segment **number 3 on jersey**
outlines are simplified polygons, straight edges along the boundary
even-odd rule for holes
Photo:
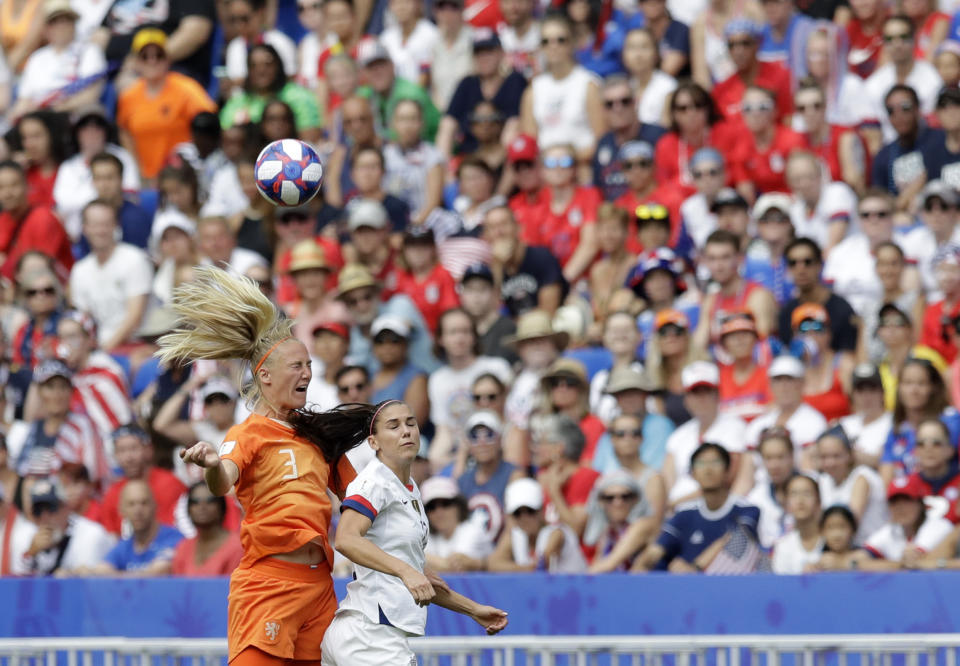
[[[278,450],[278,454],[287,456],[290,458],[283,465],[292,469],[290,472],[281,477],[284,480],[293,480],[298,478],[298,470],[296,460],[292,449],[287,448]]]

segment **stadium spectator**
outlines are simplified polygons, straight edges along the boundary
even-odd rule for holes
[[[938,178],[933,178],[927,182],[918,197],[920,206],[919,215],[923,224],[904,235],[901,246],[905,255],[916,264],[922,279],[922,285],[933,303],[941,297],[933,264],[934,258],[950,244],[956,245],[960,244],[960,229],[957,225],[957,215],[960,198],[955,187]],[[956,105],[960,108],[960,96]],[[883,301],[890,302],[890,298]]]
[[[602,321],[601,338],[603,349],[609,352],[612,357],[612,363],[609,368],[597,370],[590,379],[590,410],[605,423],[609,423],[618,412],[617,402],[607,388],[612,373],[622,368],[629,368],[643,373],[643,366],[637,356],[637,351],[641,338],[634,318],[630,313],[623,311],[616,311],[608,314]]]
[[[672,75],[662,70],[657,38],[651,29],[646,26],[629,30],[625,35],[621,55],[622,64],[627,73],[636,101],[634,112],[638,115],[640,122],[650,125],[664,125],[666,102],[677,87],[677,81]]]
[[[818,411],[829,421],[848,415],[850,409],[848,395],[850,376],[855,363],[853,355],[847,352],[835,352],[830,348],[831,332],[829,316],[825,308],[815,303],[807,303],[797,308],[791,316],[796,354],[804,363],[804,401]]]
[[[805,41],[805,49],[796,48],[797,55],[803,58],[802,62],[791,68],[797,88],[796,96],[804,88],[820,91],[819,110],[823,113],[814,115],[824,121],[824,125],[839,128],[855,129],[877,119],[871,116],[873,109],[862,103],[865,98],[864,81],[849,69],[847,40],[842,26],[825,22],[818,22],[800,38]],[[802,111],[795,104],[795,109],[801,113],[805,122],[810,110]]]
[[[847,58],[848,64],[852,72],[863,78],[869,77],[880,63],[884,41],[883,36],[883,26],[890,12],[886,3],[882,0],[863,0],[852,4],[850,19],[846,25],[846,30],[850,45],[850,51]]]
[[[405,202],[410,212],[410,222],[415,225],[422,224],[432,210],[441,204],[443,181],[443,155],[434,145],[422,139],[423,111],[416,100],[400,100],[394,107],[390,125],[397,140],[384,145],[383,154],[385,165],[385,191]],[[410,0],[398,0],[405,3]]]
[[[32,512],[38,528],[27,554],[27,563],[31,575],[65,577],[76,571],[83,571],[98,564],[115,545],[115,540],[101,525],[74,513],[66,503],[63,489],[55,479],[40,479],[33,484],[30,490]]]
[[[538,470],[537,478],[544,490],[546,501],[546,515],[549,522],[560,522],[568,526],[578,535],[582,535],[588,517],[586,507],[592,488],[600,475],[595,470],[580,463],[587,443],[586,437],[574,419],[563,413],[553,413],[540,416],[534,424],[533,442],[534,462]]]
[[[324,198],[332,206],[342,207],[348,196],[355,188],[351,174],[351,167],[356,150],[366,147],[381,148],[383,140],[376,132],[372,102],[362,97],[345,98],[340,108],[343,126],[343,136],[340,144],[336,146],[330,156],[324,179]]]
[[[494,275],[487,264],[477,263],[467,267],[461,278],[458,290],[462,308],[473,318],[479,337],[481,355],[502,357],[512,364],[518,359],[513,349],[506,344],[505,340],[516,333],[517,327],[513,319],[501,313],[501,300],[494,281]]]
[[[783,255],[786,247],[795,237],[795,230],[790,218],[791,198],[781,193],[768,193],[758,198],[753,207],[751,216],[756,228],[757,239],[750,240],[749,230],[750,222],[739,225],[738,230],[742,230],[741,242],[746,243],[744,276],[760,283],[772,292],[780,307],[794,296],[794,286],[790,279],[787,262]],[[718,207],[717,220],[718,227],[731,229],[730,215],[736,220],[737,205],[747,205],[738,193],[735,199],[725,194],[726,190],[718,195],[713,206]]]
[[[856,365],[852,374],[850,399],[852,413],[840,420],[840,424],[853,442],[856,462],[878,469],[887,438],[893,425],[893,416],[891,411],[885,409],[884,398],[884,388],[879,369],[873,364],[865,363]]]
[[[927,305],[923,318],[919,342],[934,349],[949,363],[957,359],[957,348],[950,335],[949,328],[950,322],[960,316],[960,246],[949,242],[935,254],[932,261],[934,272],[942,298]]]
[[[122,352],[140,326],[146,309],[153,278],[152,266],[146,254],[137,247],[117,241],[118,223],[115,209],[108,203],[95,200],[85,206],[83,213],[83,232],[90,245],[91,254],[78,262],[70,274],[70,296],[75,307],[91,315],[97,325],[99,346],[107,352]]]
[[[938,95],[936,109],[936,118],[944,134],[944,141],[942,145],[938,145],[933,157],[930,161],[932,171],[927,175],[931,180],[940,179],[944,181],[955,190],[960,182],[956,163],[960,157],[960,91],[957,86],[958,82],[945,85]],[[951,42],[954,46],[953,50],[948,57],[960,63],[960,44],[956,42]],[[960,66],[957,73],[960,74]]]
[[[367,83],[358,89],[357,94],[370,100],[378,126],[382,132],[393,138],[392,133],[387,131],[397,103],[402,100],[411,99],[419,103],[423,111],[423,138],[429,141],[434,141],[440,120],[440,113],[433,104],[427,91],[415,81],[408,80],[397,74],[394,63],[389,52],[379,40],[375,39],[360,43],[357,59]]]
[[[931,551],[911,564],[909,568],[922,570],[941,569],[960,569],[960,527],[957,527]]]
[[[226,218],[219,216],[212,216],[200,219],[197,225],[197,248],[201,256],[200,264],[211,264],[237,275],[245,275],[251,267],[259,265],[263,266],[267,264],[266,260],[258,253],[238,246],[236,233],[230,226]]]
[[[358,221],[348,225],[348,229],[353,232],[360,228],[359,220],[374,222],[379,226],[368,225],[370,229],[388,229],[399,241],[399,236],[410,224],[410,209],[407,203],[384,190],[385,166],[384,153],[375,147],[357,147],[351,156],[350,173],[354,188],[345,193],[347,204],[346,208],[349,220],[356,216]],[[380,220],[382,216],[373,214],[369,206],[360,213],[356,208],[362,202],[367,201],[378,203],[384,210],[389,225],[384,225]],[[377,269],[382,271],[384,258],[382,251],[388,249],[392,251],[399,243],[393,242],[388,246],[384,241],[377,245],[380,252],[376,253]],[[373,254],[369,248],[364,250],[357,247],[358,253]],[[367,259],[364,263],[368,263],[374,259]],[[383,275],[376,273],[382,280]]]
[[[802,79],[799,84],[794,96],[794,103],[797,117],[802,121],[802,131],[809,149],[819,157],[826,172],[832,181],[842,181],[859,193],[865,189],[869,176],[865,157],[866,147],[862,139],[855,130],[841,124],[836,124],[830,120],[827,90],[834,90],[813,79]],[[858,103],[863,97],[859,94],[856,99]],[[795,126],[801,124],[800,121],[795,121]]]
[[[624,176],[626,191],[614,202],[629,213],[631,218],[628,228],[627,249],[634,253],[650,252],[668,244],[672,247],[677,247],[680,240],[681,224],[679,208],[682,202],[682,197],[675,188],[662,186],[654,178],[654,149],[650,144],[640,141],[629,141],[620,147],[618,157]],[[667,237],[654,242],[642,231],[651,222],[658,222],[667,229]]]
[[[0,273],[7,279],[13,278],[21,257],[32,249],[41,252],[57,261],[57,274],[65,273],[74,265],[69,239],[62,225],[48,207],[31,205],[27,197],[28,185],[24,169],[15,160],[0,161],[0,262]]]
[[[892,241],[879,243],[875,251],[875,269],[882,286],[883,294],[881,303],[894,307],[898,312],[911,313],[907,318],[910,336],[916,341],[922,334],[920,328],[927,303],[922,286],[919,273],[914,266],[909,266],[908,261],[899,244]],[[886,352],[886,343],[876,334],[881,310],[870,308],[860,326],[860,341],[861,349],[866,349],[869,358],[875,361],[881,359]],[[931,349],[929,353],[940,355]],[[941,364],[946,365],[941,359]]]
[[[322,410],[332,409],[338,404],[336,378],[339,371],[344,365],[344,361],[349,345],[350,330],[348,325],[342,322],[332,321],[319,324],[313,328],[311,343],[308,347],[312,361],[312,375],[307,390],[307,403],[315,405]]]
[[[447,110],[462,80],[470,76],[475,69],[474,58],[478,51],[476,44],[495,39],[496,35],[491,28],[476,30],[464,19],[463,0],[449,0],[433,4],[433,15],[437,29],[437,38],[432,48],[429,76],[431,98],[436,107],[442,111]],[[439,148],[441,132],[438,130],[437,143]],[[499,39],[495,42],[499,48]]]
[[[113,434],[113,453],[122,476],[104,492],[102,524],[110,533],[128,535],[130,527],[123,521],[134,521],[126,513],[123,496],[124,490],[132,482],[143,482],[147,485],[149,493],[150,515],[149,522],[169,526],[176,525],[175,511],[179,500],[186,490],[186,486],[171,472],[154,465],[155,456],[153,444],[148,434],[136,425],[122,425]],[[133,530],[143,530],[144,517],[139,513],[140,527],[133,523]]]
[[[498,35],[511,68],[518,71],[524,78],[529,79],[542,68],[538,55],[541,39],[541,23],[535,15],[535,2],[531,0],[505,0],[499,3],[503,18],[503,23],[497,26]]]
[[[795,474],[787,480],[785,487],[785,511],[793,523],[793,527],[774,544],[771,564],[773,572],[777,574],[796,575],[804,573],[819,560],[823,552],[824,544],[819,524],[820,520],[820,499],[819,486],[815,478],[806,474]]]
[[[720,192],[725,190],[724,185],[727,181],[726,164],[720,152],[711,146],[697,149],[690,159],[689,167],[691,181],[696,190],[684,200],[680,207],[680,214],[685,230],[690,236],[695,248],[701,250],[709,234],[717,228],[717,214],[721,206]]]
[[[540,416],[551,414],[563,414],[579,425],[585,439],[579,463],[585,466],[590,466],[600,437],[605,429],[604,423],[589,410],[589,387],[585,366],[575,359],[563,357],[553,362],[541,378],[540,387],[541,403],[535,412]]]
[[[829,175],[824,173],[820,160],[812,153],[804,151],[794,151],[788,159],[786,166],[786,179],[794,199],[790,212],[791,219],[796,235],[810,238],[816,241],[825,255],[829,255],[834,247],[846,237],[850,230],[858,227],[856,193],[844,182],[830,182]]]
[[[388,0],[389,10],[395,20],[392,24],[387,26],[381,34],[379,40],[387,51],[396,68],[397,76],[418,84],[424,88],[428,87],[430,67],[433,63],[432,56],[434,47],[438,40],[438,29],[433,23],[421,16],[422,6],[415,0]]]
[[[227,576],[234,570],[241,560],[243,552],[238,532],[228,530],[224,526],[227,510],[227,498],[214,496],[203,481],[197,481],[187,492],[187,502],[190,521],[197,530],[197,536],[179,541],[174,551],[171,566],[171,574],[179,576],[204,577]]]
[[[30,520],[17,510],[14,500],[14,488],[0,486],[0,577],[23,576],[30,574],[28,552],[36,538],[39,529]]]
[[[563,523],[549,524],[545,518],[543,489],[534,479],[523,478],[512,481],[507,487],[505,494],[505,511],[510,518],[493,552],[488,559],[488,570],[498,572],[519,572],[548,571],[552,573],[582,573],[586,571],[587,565],[577,536],[569,526]]]
[[[629,212],[609,202],[604,202],[597,210],[596,234],[600,258],[594,261],[589,271],[589,291],[593,316],[598,320],[603,320],[615,310],[614,306],[622,307],[617,292],[621,290],[636,262],[636,256],[628,250]]]
[[[17,281],[18,292],[22,295],[24,308],[28,318],[16,331],[11,341],[12,361],[17,365],[33,368],[40,360],[56,357],[56,336],[57,328],[63,309],[63,301],[62,288],[55,274],[47,269],[37,269],[24,274]]]
[[[296,60],[296,46],[290,38],[279,30],[266,28],[266,2],[262,0],[228,0],[225,10],[225,21],[238,33],[226,46],[225,55],[226,77],[231,85],[226,88],[243,86],[248,73],[247,64],[247,54],[254,44],[269,44],[280,56],[286,77],[291,78],[297,73]]]
[[[719,382],[720,410],[725,413],[736,415],[748,423],[761,414],[772,398],[767,369],[767,362],[757,362],[757,347],[759,340],[755,321],[752,314],[747,310],[730,312],[725,315],[721,325],[718,355],[723,356],[726,362],[720,364]]]
[[[380,366],[371,378],[372,396],[372,404],[378,404],[387,400],[401,400],[408,405],[419,423],[426,423],[429,415],[429,408],[427,376],[423,371],[411,364],[408,352],[408,339],[411,333],[409,325],[401,318],[388,314],[378,316],[370,327],[373,340],[373,353]]]
[[[941,374],[946,371],[947,364],[941,356],[934,350],[921,344],[916,344],[910,316],[895,304],[888,302],[881,307],[878,314],[878,323],[876,334],[883,346],[884,354],[879,364],[880,373],[883,380],[885,395],[885,402],[888,409],[892,409],[895,405],[897,390],[897,379],[907,358],[919,358],[929,360]]]
[[[486,561],[493,548],[493,544],[477,519],[470,514],[466,499],[461,493],[455,481],[449,477],[435,476],[425,481],[422,487],[421,496],[430,526],[430,532],[425,550],[427,564],[436,571],[447,572],[481,571],[486,569]]]
[[[25,169],[27,185],[27,197],[30,205],[54,208],[53,188],[58,169],[67,154],[67,148],[63,138],[60,118],[48,111],[42,110],[33,112],[20,118],[11,137],[15,158],[21,161]]]
[[[470,129],[471,133],[476,139],[477,145],[471,156],[478,157],[486,163],[494,172],[498,179],[497,193],[503,195],[509,194],[510,188],[505,173],[507,151],[503,141],[504,119],[494,103],[489,101],[480,101],[469,116]]]
[[[434,231],[427,226],[411,226],[404,234],[401,255],[405,269],[396,269],[396,292],[407,294],[414,302],[423,316],[429,330],[435,330],[440,316],[443,312],[460,304],[456,284],[448,272],[439,261]]]
[[[701,498],[694,503],[683,505],[664,525],[655,543],[648,546],[634,563],[631,571],[644,572],[655,569],[666,569],[675,573],[701,573],[705,567],[698,559],[715,541],[722,538],[732,529],[744,529],[752,538],[757,539],[757,526],[760,515],[759,509],[747,503],[731,492],[729,481],[732,461],[727,449],[707,440],[694,450],[688,464],[700,489]]]
[[[329,286],[333,269],[326,256],[325,248],[312,238],[307,238],[294,245],[290,252],[290,259],[287,270],[295,287],[297,300],[286,308],[288,314],[295,319],[294,335],[305,344],[309,343],[316,326],[325,321],[345,321],[347,317],[346,309],[341,302],[335,300]]]
[[[716,83],[711,94],[721,115],[728,120],[747,119],[750,114],[744,107],[751,104],[746,92],[752,87],[768,91],[764,96],[767,101],[753,100],[753,103],[774,104],[767,110],[767,117],[774,119],[779,123],[792,114],[793,110],[790,73],[784,65],[778,62],[760,60],[758,54],[763,37],[761,24],[747,18],[736,18],[726,23],[723,32],[735,70],[731,76]]]
[[[175,528],[159,523],[156,517],[157,508],[149,484],[142,480],[132,480],[125,484],[119,496],[119,505],[123,519],[131,526],[131,535],[120,540],[106,555],[102,561],[89,570],[77,572],[90,576],[122,577],[127,576],[139,578],[168,575],[171,571],[175,549],[183,537]]]
[[[756,449],[762,462],[763,483],[757,483],[746,497],[746,501],[760,509],[760,518],[757,528],[760,544],[767,549],[772,548],[779,539],[784,536],[787,526],[786,504],[787,500],[787,483],[796,472],[794,446],[789,431],[781,426],[773,426],[762,431]]]
[[[98,153],[91,158],[89,167],[96,198],[109,203],[117,211],[122,241],[143,249],[147,248],[151,237],[152,227],[148,211],[139,204],[132,196],[125,193],[126,183],[129,177],[136,177],[139,186],[139,179],[137,166],[133,159],[124,149],[116,147],[127,155],[128,167],[125,161],[110,152],[108,144],[106,153]],[[82,214],[79,225],[78,229],[82,229]],[[81,249],[86,241],[81,238]],[[63,173],[63,165],[58,173]]]
[[[639,553],[659,532],[661,519],[653,516],[642,484],[628,472],[620,470],[608,473],[598,479],[591,494],[588,506],[589,517],[582,541],[585,548],[591,555],[590,573],[605,573],[615,571],[629,571]]]
[[[130,51],[136,58],[138,79],[119,94],[116,119],[120,133],[121,145],[137,158],[142,178],[147,185],[153,184],[168,155],[175,146],[190,139],[190,123],[195,115],[202,111],[215,111],[215,105],[197,81],[175,71],[170,71],[171,62],[184,47],[184,41],[173,44],[173,49],[168,54],[168,39],[162,30],[155,28],[143,28],[135,34]],[[157,115],[157,108],[165,111]],[[183,24],[189,23],[189,19],[184,19]]]
[[[919,425],[915,453],[915,472],[908,477],[910,484],[918,484],[924,498],[930,498],[931,513],[941,515],[954,522],[958,522],[960,515],[957,510],[960,493],[960,474],[955,454],[955,448],[950,441],[950,431],[940,419],[927,419]],[[938,502],[932,498],[939,498]]]
[[[91,480],[89,473],[84,465],[73,463],[62,465],[57,477],[63,489],[64,501],[71,513],[78,515],[97,523],[101,525],[102,513],[102,505],[100,501],[100,493]]]

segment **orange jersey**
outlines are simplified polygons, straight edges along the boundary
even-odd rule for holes
[[[290,426],[253,413],[242,423],[230,428],[220,449],[220,458],[236,463],[240,472],[236,485],[237,497],[245,512],[241,527],[241,542],[245,553],[239,567],[248,567],[266,556],[293,551],[313,540],[325,548],[328,563],[332,565],[333,553],[327,540],[332,508],[325,489],[333,482],[329,477],[329,467],[319,449],[313,444],[296,436]],[[356,474],[347,457],[342,457],[338,465],[338,484],[329,488],[339,496]]]

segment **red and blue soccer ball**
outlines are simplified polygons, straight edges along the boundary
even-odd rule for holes
[[[295,207],[308,203],[319,191],[322,180],[323,171],[320,159],[314,149],[304,142],[296,139],[282,139],[269,144],[260,152],[255,165],[255,179],[257,188],[266,199],[279,206],[286,207]]]

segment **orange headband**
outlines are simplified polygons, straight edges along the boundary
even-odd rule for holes
[[[288,340],[293,338],[291,335],[280,340],[270,347],[255,366],[254,373],[255,374],[259,371],[264,363],[270,355],[279,345]]]

